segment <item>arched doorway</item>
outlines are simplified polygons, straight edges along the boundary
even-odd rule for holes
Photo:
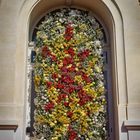
[[[59,28],[55,28],[58,30],[54,30],[54,31],[56,35],[61,34],[61,30],[62,30],[63,37],[66,39],[61,42],[59,42],[58,45],[60,45],[60,43],[62,43],[62,48],[66,46],[63,43],[67,44],[68,43],[69,45],[67,46],[74,44],[73,47],[68,47],[68,49],[66,49],[60,48],[62,52],[65,51],[65,53],[70,50],[73,51],[69,54],[71,58],[70,58],[72,61],[75,52],[74,52],[72,48],[76,49],[77,48],[78,44],[77,45],[72,42],[70,44],[68,42],[72,39],[72,37],[80,34],[83,33],[83,35],[86,34],[89,36],[93,34],[92,38],[88,43],[88,40],[85,40],[85,44],[82,45],[80,49],[80,46],[79,49],[77,53],[77,57],[78,55],[81,60],[83,56],[84,58],[82,59],[86,59],[90,57],[93,59],[99,59],[92,65],[96,65],[96,69],[95,66],[90,67],[88,62],[91,60],[85,61],[86,60],[82,60],[82,66],[85,63],[87,63],[87,69],[85,69],[87,72],[89,67],[91,69],[94,69],[90,71],[86,74],[90,73],[91,75],[85,75],[82,70],[82,74],[76,75],[77,72],[72,71],[70,72],[76,76],[82,76],[84,74],[88,79],[81,79],[84,80],[87,82],[86,84],[81,81],[79,82],[81,83],[77,83],[78,81],[77,82],[76,80],[76,85],[83,84],[84,87],[88,86],[89,84],[93,84],[93,83],[97,86],[93,86],[88,89],[92,89],[89,94],[91,95],[87,97],[90,98],[93,96],[91,93],[94,89],[95,91],[93,94],[95,95],[98,91],[99,96],[97,97],[101,99],[97,100],[95,99],[91,99],[92,104],[96,109],[96,105],[98,102],[98,106],[100,106],[100,102],[103,105],[101,102],[103,102],[103,100],[106,100],[108,104],[104,104],[104,111],[103,112],[99,111],[97,111],[99,114],[99,116],[94,116],[93,114],[96,114],[95,111],[92,115],[93,118],[97,118],[102,120],[104,119],[107,121],[105,122],[100,122],[101,127],[98,126],[100,130],[100,132],[96,127],[92,128],[92,132],[97,130],[97,132],[93,133],[93,135],[94,137],[89,138],[92,139],[105,139],[114,140],[114,132],[113,123],[114,125],[113,116],[113,101],[112,103],[113,96],[112,91],[112,87],[111,82],[112,84],[111,71],[111,62],[110,57],[111,59],[110,51],[111,49],[109,45],[109,37],[105,29],[101,23],[92,15],[91,16],[91,12],[80,10],[73,8],[75,9],[69,8],[67,8],[62,10],[58,11],[60,12],[56,11],[50,14],[54,19],[55,15],[57,15],[62,13],[61,18],[58,15],[57,19],[58,23],[57,24],[60,22],[60,23],[62,22],[58,20],[60,19],[65,24],[61,27],[64,29],[59,30]],[[51,32],[49,31],[45,31],[49,28],[49,30],[53,29],[53,26],[57,26],[56,25],[56,24],[49,27],[52,27],[50,28],[46,25],[48,25],[56,21],[52,19],[52,22],[49,22],[49,24],[47,24],[48,20],[50,20],[49,17],[50,19],[49,15],[42,17],[41,19],[36,27],[41,29],[36,29],[34,30],[33,35],[32,41],[35,41],[37,47],[35,47],[36,53],[32,52],[32,58],[34,57],[33,55],[36,54],[36,58],[35,65],[39,62],[41,65],[44,64],[48,65],[48,63],[50,68],[52,64],[53,65],[54,65],[52,61],[51,62],[45,59],[48,59],[47,56],[49,56],[49,59],[57,59],[54,57],[56,57],[55,54],[53,55],[49,53],[48,55],[47,52],[50,52],[49,48],[47,48],[45,47],[49,45],[45,43],[44,42],[44,38],[43,41],[43,43],[40,39],[42,39],[42,37],[40,38],[40,36],[44,36],[43,38],[47,35],[45,34],[49,34]],[[33,92],[32,93],[32,98],[31,120],[31,126],[33,130],[34,131],[38,129],[38,128],[33,127],[35,126],[35,122],[40,123],[37,121],[37,117],[40,115],[41,115],[43,120],[44,115],[39,113],[40,114],[36,116],[37,113],[32,113],[35,111],[37,112],[37,104],[35,105],[35,109],[32,108],[34,105],[33,98],[37,99],[37,100],[41,100],[41,103],[43,100],[39,97],[40,98],[34,97],[38,95]],[[57,77],[54,78],[60,79],[58,80],[54,79],[53,80],[53,81],[55,84],[60,82],[58,81],[60,80],[62,82],[61,85],[65,86],[62,88],[69,87],[70,87],[71,83],[63,82],[61,78],[60,78],[62,75],[63,77],[63,81],[66,78],[65,75],[62,74],[62,71],[65,73],[62,69],[61,74],[59,78]],[[47,87],[47,89],[45,86],[44,90],[38,91],[38,89],[36,89],[36,93],[41,93],[40,95],[43,96],[42,93],[40,92],[46,92],[47,94],[50,87],[50,83],[51,85],[52,83],[52,78],[51,81],[47,80],[44,81],[45,83],[48,82]],[[48,105],[54,106],[54,97],[53,100],[50,100],[42,104],[41,106],[47,106],[47,107],[44,108],[48,108]],[[41,73],[41,68],[37,66],[36,67],[34,70],[35,70],[35,74],[34,79],[37,79],[37,76],[39,76],[38,69]],[[76,23],[71,23],[76,19],[74,18],[71,19],[71,17],[74,17],[74,15],[77,19],[78,15],[80,18],[76,20],[80,20],[84,22],[82,24],[78,22],[76,27]],[[104,83],[103,86],[104,87],[105,85],[106,93],[105,91],[101,91],[103,92],[99,93],[99,82],[102,86],[102,82]],[[80,28],[81,25],[83,25],[83,27],[81,29],[77,29],[81,31],[78,31],[78,32],[74,34],[73,32],[74,28]],[[64,17],[63,17],[66,13],[70,13],[71,14],[70,16],[69,14],[70,19],[68,19],[68,15],[66,16],[65,17],[66,21],[64,21]],[[78,137],[81,138],[86,139],[86,137],[88,138],[90,137],[85,134],[87,133],[84,133],[82,137]],[[88,24],[92,24],[91,27],[84,30],[84,26],[86,26]],[[89,57],[84,54],[85,51],[89,51],[90,50],[90,53]],[[86,98],[88,94],[86,94],[86,96],[83,95],[83,92],[82,95],[84,97],[80,97],[79,97],[82,102],[84,100],[81,98]],[[37,84],[37,80],[34,82],[35,86],[35,88],[40,88],[36,84]],[[74,110],[68,109],[68,111],[64,113],[72,112],[73,114]],[[36,133],[37,134],[42,133],[42,130],[38,130]],[[74,96],[83,90],[78,91],[77,92],[75,88],[76,94],[72,95]],[[64,62],[64,59],[67,57],[62,57],[62,59],[60,57],[60,61],[62,60]],[[50,77],[51,75],[51,78],[54,73],[52,71],[49,76]],[[75,66],[75,69],[73,64],[69,67],[73,67],[74,71],[76,68]],[[83,109],[79,112],[82,112],[86,106],[84,102],[85,107],[84,105]],[[97,67],[99,71],[99,67],[101,70],[100,72],[97,72]],[[60,102],[62,101],[63,103],[66,102],[66,101],[62,99]],[[57,89],[62,92],[63,90],[60,88]],[[88,20],[87,24],[84,20],[87,19]],[[36,34],[40,34],[38,39]],[[88,44],[86,48],[86,43],[87,43],[91,44],[89,46]],[[84,38],[89,38],[86,36],[81,40],[84,40]],[[45,72],[43,72],[40,76],[45,74]],[[93,74],[94,76],[92,78],[91,74],[92,75],[93,72],[95,74]],[[68,91],[68,95],[69,94],[73,92]],[[63,93],[60,94],[63,95],[67,93],[65,92]],[[94,124],[91,124],[95,126],[97,122],[95,123],[94,121]],[[49,77],[44,76],[43,76],[45,79]],[[60,123],[57,118],[56,122]],[[93,47],[94,48],[89,49],[92,45]],[[65,65],[67,65],[68,68],[70,64],[71,63]],[[88,31],[85,31],[90,29],[91,31],[92,32]],[[68,120],[69,119],[72,117],[68,116]],[[53,35],[55,40],[56,36],[54,35]],[[95,45],[95,41],[97,43],[98,41],[98,46],[96,43]],[[68,137],[67,135],[65,139],[68,139]],[[34,117],[32,116],[35,116],[35,120],[33,120]],[[43,123],[40,128],[44,125],[46,127]],[[78,70],[81,67],[77,67]],[[45,100],[48,100],[45,96],[43,97],[47,99]],[[76,103],[80,105],[80,103],[78,102]],[[80,19],[84,18],[86,18],[83,20]],[[46,112],[50,111],[51,110],[47,110]],[[38,52],[39,48],[40,50],[38,54]],[[56,62],[58,60],[55,60],[55,64]],[[63,115],[62,113],[59,117],[59,119],[61,115]],[[44,135],[44,138],[47,138],[47,136],[45,137]],[[104,58],[104,61],[101,60]],[[79,61],[75,62],[78,63],[79,63]],[[57,97],[59,97],[60,93],[59,94]],[[82,18],[82,14],[84,15]],[[40,56],[40,54],[42,55],[44,56]],[[107,105],[107,109],[105,106]],[[50,120],[51,122],[54,120]],[[48,129],[52,129],[51,127]],[[61,69],[62,67],[58,68]],[[71,96],[68,97],[72,98]],[[46,114],[45,117],[47,118]],[[81,127],[77,129],[79,129],[82,127],[80,126]],[[38,26],[39,24],[40,26],[40,27]],[[61,25],[57,25],[58,26],[60,26]],[[99,52],[100,50],[102,52]],[[99,55],[99,57],[96,56]],[[32,63],[34,61],[33,59]],[[86,102],[89,103],[89,101]],[[87,113],[89,111],[88,109]],[[108,111],[107,112],[107,113],[104,112]],[[52,114],[52,113],[53,112],[49,113]],[[103,115],[103,116],[101,115],[102,113]],[[80,114],[79,118],[81,116]],[[58,31],[59,33],[56,32]],[[56,42],[58,41],[53,41]],[[81,44],[83,43],[78,43]],[[55,50],[57,49],[56,47]],[[103,67],[104,64],[104,69]],[[47,66],[46,68],[48,69]],[[57,74],[56,72],[55,75]],[[98,79],[97,77],[98,74]],[[38,83],[39,84],[41,81]],[[107,115],[108,117],[105,116]],[[100,134],[95,134],[98,133]],[[73,27],[74,25],[75,27]],[[65,30],[64,28],[65,26]],[[67,33],[68,31],[68,35]],[[75,38],[74,40],[76,40]],[[74,48],[75,46],[76,48]],[[96,52],[97,50],[98,52]],[[55,53],[57,53],[56,51]],[[81,53],[81,57],[80,55]],[[84,69],[84,67],[82,68]],[[64,69],[66,70],[68,69]],[[59,72],[58,74],[60,74]],[[104,76],[103,74],[104,72]],[[74,76],[73,78],[75,78]],[[39,101],[35,101],[37,102]],[[95,103],[96,101],[97,103]],[[76,133],[78,133],[77,131]],[[80,133],[79,135],[81,135]],[[66,12],[63,12],[64,11]],[[44,23],[41,23],[42,22]],[[60,36],[59,37],[60,39]],[[46,61],[48,62],[45,62]],[[43,84],[44,86],[44,83]],[[69,109],[69,106],[68,107]],[[57,113],[58,115],[58,112]],[[48,123],[47,124],[48,126]],[[97,136],[98,135],[100,136]],[[61,137],[60,138],[61,140]],[[106,137],[108,138],[105,138]]]
[[[125,61],[125,57],[123,35],[123,26],[121,14],[119,9],[115,1],[106,0],[105,2],[101,1],[87,0],[89,1],[81,0],[74,0],[70,3],[72,7],[83,7],[88,10],[93,12],[97,17],[96,17],[100,22],[104,24],[105,29],[108,31],[109,39],[110,40],[109,45],[111,49],[111,57],[112,63],[111,67],[113,78],[112,86],[113,88],[113,100],[115,116],[115,139],[127,139],[127,134],[121,131],[121,128],[124,120],[126,120],[127,114],[126,107],[127,103],[126,80]],[[33,46],[32,42],[28,44],[32,39],[27,35],[32,32],[33,27],[43,14],[51,9],[56,9],[56,7],[62,7],[67,5],[67,0],[59,0],[61,1],[54,0],[50,1],[42,0],[35,0],[33,1],[25,1],[21,9],[19,15],[18,25],[17,42],[16,53],[16,57],[15,86],[16,84],[15,91],[15,102],[20,106],[17,110],[17,117],[20,117],[19,124],[19,130],[17,134],[17,138],[19,135],[22,139],[26,139],[26,128],[29,124],[29,102],[28,102],[30,94],[29,86],[30,80],[25,81],[30,77],[27,74],[27,70],[25,70],[27,65],[26,63],[28,59],[27,54],[27,50],[28,46]],[[18,109],[21,109],[19,114]]]

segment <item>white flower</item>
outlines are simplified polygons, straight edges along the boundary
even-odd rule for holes
[[[77,15],[75,11],[73,10],[72,9],[69,13],[70,16],[76,16]]]
[[[44,137],[40,137],[42,138],[39,140],[45,140]]]
[[[101,44],[102,43],[98,40],[94,41],[94,43],[96,46],[100,46]]]

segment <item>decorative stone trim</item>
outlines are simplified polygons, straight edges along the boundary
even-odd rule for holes
[[[1,125],[0,123],[0,130],[14,130],[15,133],[18,127],[18,125]]]
[[[29,48],[30,47],[34,47],[35,45],[36,44],[32,41],[28,43]]]
[[[18,123],[17,120],[0,120],[0,130],[14,130],[15,133],[18,127]]]
[[[124,126],[125,126],[127,130],[140,130],[140,121],[132,121],[126,120],[128,121],[124,121]]]
[[[65,4],[68,6],[71,6],[72,4],[72,0],[65,0]]]
[[[89,7],[92,11],[96,12],[97,17],[99,17],[104,13],[103,21],[102,22],[108,27],[106,27],[108,32],[109,31],[111,43],[110,43],[112,48],[113,56],[115,57],[112,57],[113,61],[113,66],[114,70],[113,74],[114,74],[115,81],[113,85],[114,89],[114,98],[116,103],[118,102],[118,97],[125,97],[126,94],[125,89],[125,83],[127,82],[123,82],[121,81],[126,79],[125,76],[124,64],[125,62],[123,55],[124,57],[123,39],[122,35],[123,35],[122,31],[122,24],[119,24],[123,21],[119,13],[119,10],[117,10],[118,7],[114,4],[112,3],[115,3],[114,0],[98,1],[89,0],[87,1],[72,0],[72,4],[76,6],[79,6],[84,8]],[[22,94],[26,92],[22,92],[23,87],[25,87],[25,82],[22,82],[22,78],[23,80],[25,76],[23,73],[24,73],[24,67],[26,67],[26,63],[24,63],[24,61],[20,63],[18,63],[21,57],[23,60],[28,60],[25,57],[26,48],[27,44],[26,45],[27,40],[22,39],[21,41],[21,38],[25,38],[27,39],[26,34],[27,36],[27,27],[29,12],[31,18],[30,22],[30,26],[31,28],[40,15],[42,15],[45,11],[49,10],[50,5],[54,7],[58,6],[58,7],[62,4],[61,1],[56,0],[52,1],[38,1],[36,0],[29,3],[30,2],[25,2],[19,16],[20,18],[18,24],[19,29],[17,43],[17,53],[20,53],[22,49],[22,51],[21,55],[16,55],[16,62],[17,60],[16,67],[17,67],[16,71],[17,75],[15,80],[16,86],[16,92],[17,98],[20,90]],[[125,111],[122,115],[121,113],[121,118],[125,120]],[[121,124],[117,120],[115,127],[117,127],[116,130],[119,130],[117,124]],[[21,98],[20,100],[21,102],[26,100],[28,102],[25,98]],[[115,103],[115,106],[116,110],[121,108],[119,108]],[[18,135],[22,135],[20,134],[25,132],[24,131],[20,131]],[[124,94],[121,96],[117,95],[122,92]],[[117,73],[121,73],[121,77],[117,75]],[[22,113],[26,110],[22,109],[21,111]],[[119,37],[115,38],[114,34],[118,36]],[[118,114],[117,113],[114,115],[118,117]],[[63,5],[65,5],[65,1],[63,1]],[[121,63],[117,63],[119,59]],[[120,87],[120,92],[117,91]],[[25,124],[23,124],[23,127],[25,127]],[[116,39],[115,43],[114,44],[114,40]],[[118,85],[120,85],[120,86],[118,89]],[[113,24],[114,25],[116,26],[114,28]],[[20,67],[21,65],[22,63],[22,67]],[[27,96],[23,96],[21,97],[25,97]],[[125,137],[127,137],[126,134]],[[114,29],[116,30],[111,30]],[[119,84],[122,83],[124,84]],[[117,134],[119,133],[118,131]]]

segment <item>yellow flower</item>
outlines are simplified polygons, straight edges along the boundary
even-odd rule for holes
[[[80,120],[81,131],[82,133],[86,132],[89,125],[87,122],[86,118],[84,117],[83,116]]]
[[[53,102],[54,104],[58,104],[56,102],[58,98],[58,94],[59,94],[57,90],[52,86],[49,90],[48,88],[48,92],[47,92],[49,100]]]
[[[77,104],[78,103],[80,99],[75,96],[74,97],[72,96],[69,98],[72,99],[74,104]]]
[[[73,110],[75,109],[75,104],[71,103],[69,105],[72,111]]]
[[[63,46],[64,44],[64,47],[68,47],[70,45],[64,42]]]
[[[81,110],[80,112],[81,116],[86,116],[86,114],[84,110]]]
[[[80,63],[76,63],[76,66],[79,67],[80,65]]]
[[[73,65],[71,64],[66,67],[69,68]]]
[[[46,122],[46,120],[44,116],[40,115],[36,116],[35,117],[35,122],[40,124]]]
[[[59,127],[58,125],[54,127],[54,136],[57,137],[61,137],[61,136],[66,134],[68,127],[68,125],[64,125],[66,124],[62,125],[64,124],[60,125]]]
[[[55,123],[51,122],[49,123],[51,127],[55,126]]]
[[[99,87],[98,92],[103,93],[104,93],[105,89],[104,86],[100,86],[102,87]]]
[[[87,29],[87,25],[86,24],[83,24],[79,25],[79,28],[82,30],[86,30]]]
[[[99,109],[99,105],[97,104],[92,105],[94,104],[92,103],[88,104],[87,103],[85,107],[88,109],[89,112],[93,113],[98,111]]]
[[[57,91],[57,89],[53,86],[49,89],[48,88],[48,93],[51,92],[49,93],[53,93]]]
[[[86,70],[86,73],[88,76],[92,74],[93,72],[92,68],[88,67]]]
[[[82,108],[77,108],[79,109],[75,109],[74,112],[75,113],[79,115],[79,117],[85,117],[86,115],[85,109],[84,111]]]
[[[62,116],[58,118],[58,121],[63,124],[69,124],[70,122],[69,118],[65,116]]]
[[[78,82],[79,83],[81,83],[83,80],[81,76],[82,75],[76,75],[74,78],[74,80]]]
[[[81,129],[81,133],[84,134],[87,130],[87,128],[83,127]]]
[[[74,113],[71,118],[73,122],[74,121],[77,120],[78,118],[79,120],[79,118],[78,114]]]
[[[56,136],[52,137],[52,140],[58,140],[58,138],[59,137]]]
[[[89,137],[92,138],[93,136],[93,132],[92,131],[88,133]]]
[[[103,72],[102,71],[101,67],[97,66],[94,67],[97,72],[99,73]]]
[[[84,91],[87,91],[85,92],[93,97],[97,96],[96,95],[95,93],[96,93],[93,87],[92,86],[94,85],[94,81],[93,83],[85,85],[83,88]]]
[[[39,75],[35,75],[34,81],[35,87],[36,92],[37,91],[40,83],[41,77]]]
[[[59,68],[63,66],[63,64],[61,60],[59,64],[58,63]]]

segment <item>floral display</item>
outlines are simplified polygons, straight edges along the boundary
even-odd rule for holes
[[[104,83],[103,68],[102,45],[103,47],[103,33],[101,27],[95,18],[85,11],[74,9],[67,8],[63,8],[49,13],[46,16],[44,21],[38,26],[38,30],[36,36],[36,45],[35,49],[36,55],[34,67],[34,78],[35,92],[36,96],[34,102],[35,106],[34,119],[34,138],[42,140],[106,140],[107,135],[106,126],[106,103]]]

